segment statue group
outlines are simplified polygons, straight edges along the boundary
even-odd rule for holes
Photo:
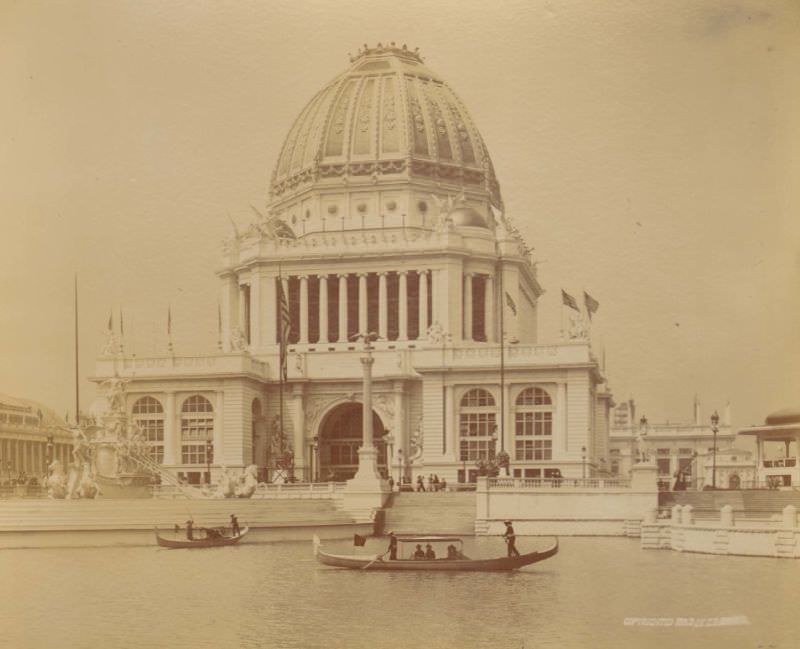
[[[258,485],[258,467],[255,465],[249,465],[243,470],[242,474],[235,476],[225,467],[221,467],[221,472],[218,482],[218,497],[223,498],[248,498],[252,497],[256,490]]]

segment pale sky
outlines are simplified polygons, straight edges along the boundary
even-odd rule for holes
[[[488,146],[507,207],[540,261],[542,343],[557,340],[561,287],[578,297],[584,288],[601,302],[592,331],[596,354],[606,353],[609,383],[618,401],[633,396],[651,421],[689,421],[694,393],[700,394],[704,418],[731,400],[734,426],[759,423],[770,410],[800,405],[800,158],[800,1],[695,0],[436,2],[430,0],[325,2],[98,0],[0,0],[0,221],[3,227],[0,260],[0,393],[40,400],[60,412],[74,413],[72,275],[79,274],[82,407],[87,408],[95,392],[89,381],[111,309],[123,312],[127,350],[142,355],[165,350],[167,306],[171,305],[176,353],[216,350],[217,282],[214,273],[231,216],[242,224],[250,218],[250,204],[264,208],[270,174],[291,123],[315,92],[348,66],[348,55],[364,43],[407,42],[460,95]]]

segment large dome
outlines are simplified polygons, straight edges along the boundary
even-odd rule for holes
[[[496,207],[502,206],[499,187],[483,140],[462,103],[448,85],[426,67],[417,52],[405,47],[379,45],[374,48],[365,48],[351,59],[351,66],[317,93],[302,111],[290,130],[281,150],[271,181],[270,194],[273,203],[281,203],[316,184],[333,181],[340,183],[376,182],[380,180],[429,179],[444,187],[461,189],[474,196],[481,195]]]

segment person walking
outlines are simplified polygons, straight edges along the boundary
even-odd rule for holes
[[[514,529],[512,525],[512,521],[507,520],[503,522],[506,526],[505,534],[504,532],[503,536],[506,540],[507,546],[507,557],[517,556],[521,556],[515,546],[515,533]]]

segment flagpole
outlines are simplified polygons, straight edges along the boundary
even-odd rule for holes
[[[278,304],[278,327],[279,349],[279,430],[280,437],[279,440],[280,444],[281,462],[283,459],[284,450],[283,446],[284,442],[284,366],[283,361],[285,352],[284,347],[283,317],[282,313],[283,305],[283,300],[286,300],[288,305],[288,296],[283,295],[282,271],[279,261],[278,268],[278,292],[279,297]]]
[[[504,351],[505,330],[504,327],[505,297],[503,277],[502,255],[499,262],[500,268],[499,276],[500,312],[500,405],[500,439],[501,451],[504,451],[505,423],[505,391],[504,386],[505,382]]]
[[[74,316],[75,334],[74,338],[75,358],[75,401],[76,407],[75,414],[76,423],[78,426],[80,422],[79,415],[80,411],[79,382],[79,348],[78,325],[78,295],[77,272],[75,272],[74,279]]]

